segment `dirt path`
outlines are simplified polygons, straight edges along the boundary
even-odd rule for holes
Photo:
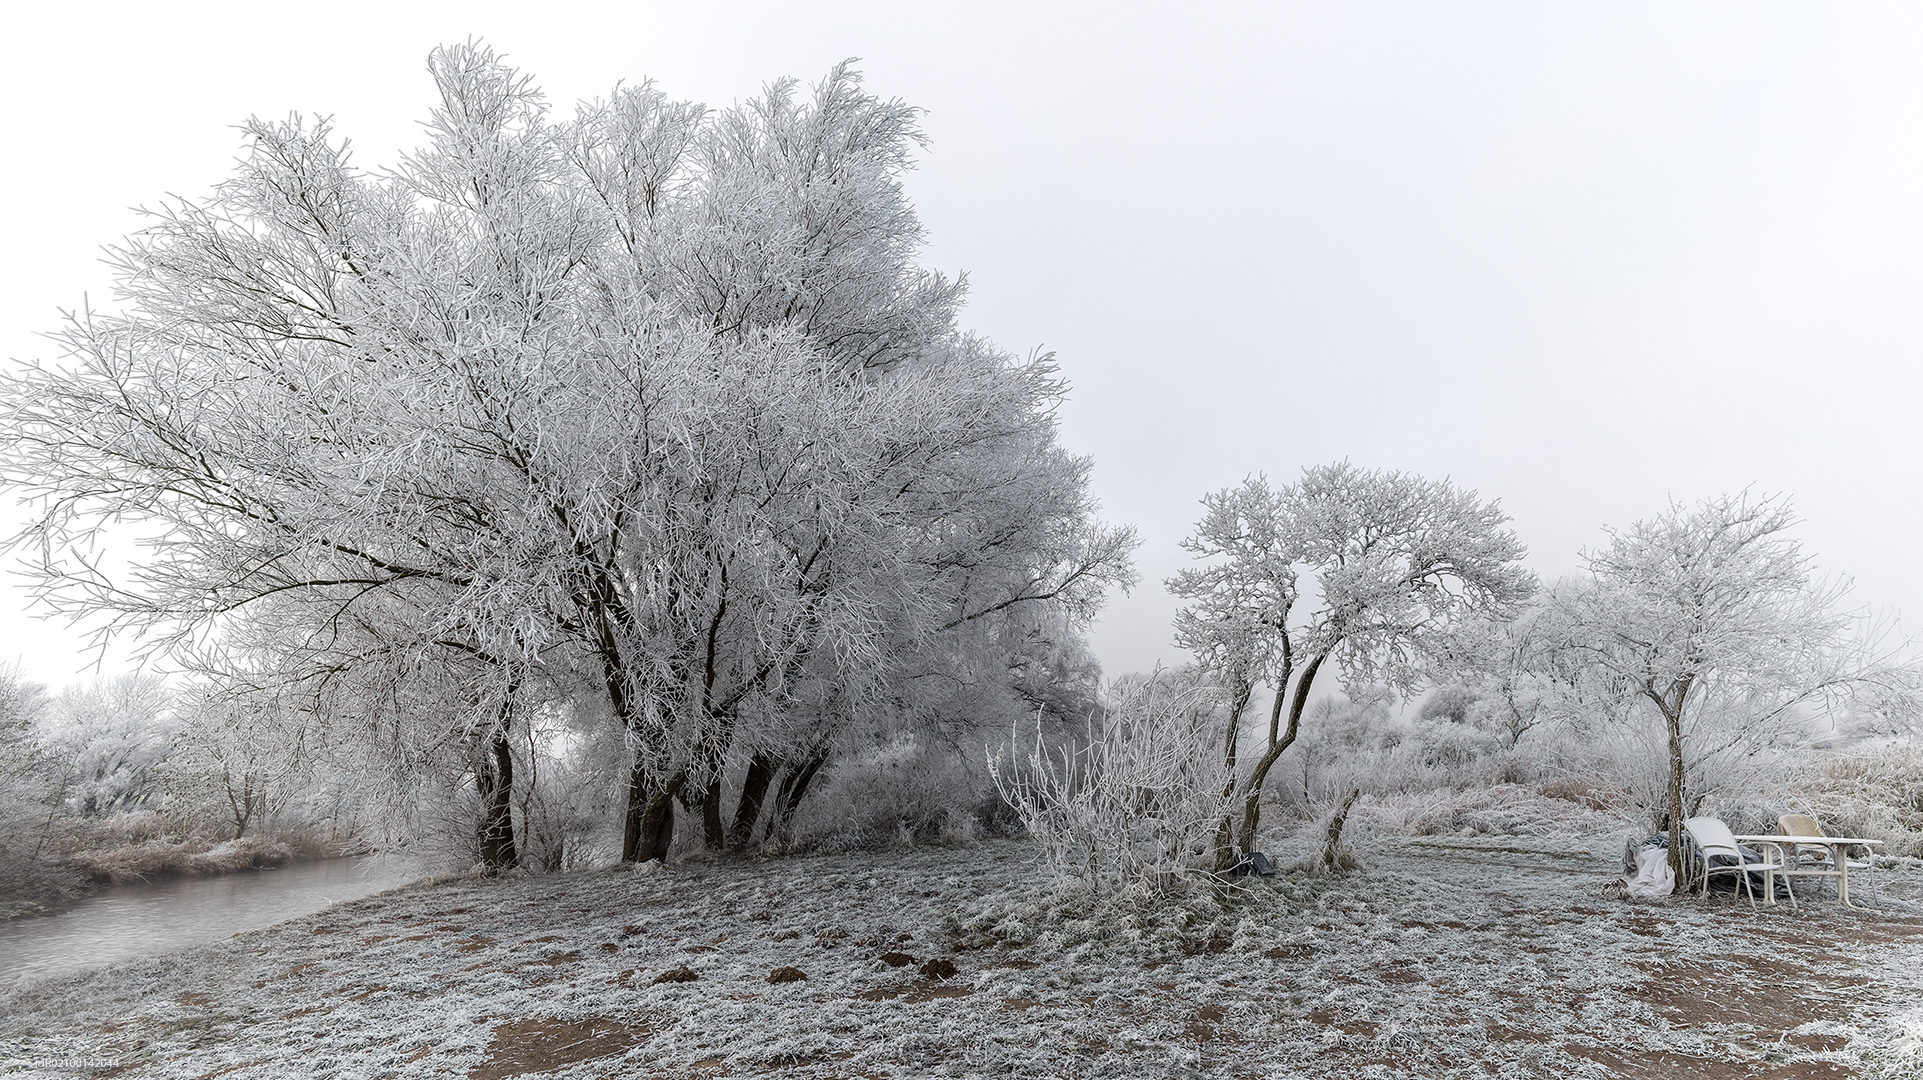
[[[1923,1062],[1923,914],[1850,914],[1829,903],[1755,911],[1727,898],[1633,903],[1608,898],[1609,844],[1519,839],[1385,841],[1363,849],[1366,869],[1340,879],[1271,878],[1223,909],[1204,897],[1185,909],[1128,909],[1037,887],[1024,845],[591,873],[563,878],[457,881],[363,900],[225,943],[0,995],[0,1075],[187,1077],[438,1076],[491,1080],[539,1072],[557,1076],[1036,1077],[1502,1076],[1827,1077],[1899,1075]]]

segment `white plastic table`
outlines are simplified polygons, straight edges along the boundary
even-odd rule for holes
[[[1856,844],[1869,848],[1881,845],[1882,841],[1864,838],[1768,834],[1736,835],[1737,843],[1752,843],[1772,846],[1778,849],[1778,860],[1785,868],[1776,872],[1785,876],[1834,876],[1838,878],[1838,899],[1847,906],[1863,910],[1849,899],[1847,848]],[[1793,857],[1796,846],[1824,846],[1829,850],[1833,869],[1800,869]]]

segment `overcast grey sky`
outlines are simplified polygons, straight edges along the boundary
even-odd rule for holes
[[[1106,516],[1141,528],[1143,588],[1111,604],[1094,641],[1111,675],[1179,657],[1167,640],[1173,603],[1161,589],[1203,494],[1258,470],[1285,481],[1307,464],[1338,459],[1447,477],[1501,500],[1545,576],[1573,571],[1605,527],[1744,486],[1793,495],[1805,543],[1824,571],[1854,575],[1858,602],[1923,614],[1916,406],[1923,379],[1923,7],[1912,4],[1479,4],[951,5],[924,13],[899,3],[628,3],[401,3],[98,5],[10,14],[0,74],[10,109],[5,184],[8,248],[0,264],[0,356],[41,357],[58,309],[109,293],[98,250],[137,225],[128,207],[205,189],[227,173],[248,114],[330,113],[368,167],[413,146],[432,93],[423,60],[433,45],[478,35],[538,80],[557,107],[648,77],[674,95],[726,106],[782,74],[809,80],[857,55],[872,91],[924,107],[932,146],[908,186],[932,236],[926,263],[971,274],[969,326],[1013,350],[1054,349],[1076,392],[1062,415],[1068,444],[1093,456]],[[17,614],[25,594],[0,589],[0,654],[54,684],[74,679],[76,634]]]

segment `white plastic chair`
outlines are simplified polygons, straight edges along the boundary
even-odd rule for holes
[[[1750,872],[1762,872],[1765,880],[1765,903],[1774,904],[1774,878],[1776,871],[1783,869],[1782,864],[1768,861],[1747,862],[1729,827],[1719,819],[1698,817],[1686,819],[1685,825],[1702,865],[1702,873],[1705,880],[1718,873],[1734,873],[1740,876],[1743,890],[1754,908],[1756,902],[1749,876]],[[1710,863],[1713,856],[1725,856],[1734,860],[1734,864],[1721,866]],[[1797,904],[1792,890],[1790,896],[1792,904]]]
[[[1835,875],[1832,851],[1830,845],[1796,845],[1794,854],[1798,864],[1790,872],[1800,869],[1807,873]],[[1786,836],[1803,836],[1827,838],[1827,834],[1820,823],[1811,816],[1799,814],[1786,814],[1778,817],[1780,832]],[[1865,861],[1850,860],[1845,854],[1844,861],[1847,871],[1853,874],[1860,871],[1866,873],[1865,886],[1874,890],[1874,856]]]

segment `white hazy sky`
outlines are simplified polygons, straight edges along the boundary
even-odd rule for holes
[[[1062,415],[1068,444],[1094,456],[1106,516],[1141,528],[1143,587],[1110,605],[1094,641],[1111,674],[1180,658],[1167,640],[1173,601],[1161,590],[1204,493],[1260,470],[1284,481],[1308,464],[1341,458],[1450,478],[1501,500],[1545,576],[1573,571],[1604,531],[1684,501],[1742,488],[1793,495],[1805,544],[1824,571],[1853,575],[1860,603],[1923,612],[1916,407],[1923,377],[1923,6],[1807,3],[1144,4],[628,3],[42,5],[9,14],[0,54],[0,93],[11,103],[4,173],[7,250],[0,264],[0,357],[41,357],[58,309],[110,293],[98,250],[136,227],[132,206],[205,190],[228,171],[246,115],[331,114],[370,167],[413,145],[432,94],[422,61],[434,45],[478,35],[535,76],[557,107],[649,77],[675,96],[726,106],[782,74],[811,79],[855,55],[873,91],[924,107],[932,146],[908,184],[932,237],[926,263],[972,276],[968,325],[1014,350],[1053,349],[1076,390]],[[76,678],[78,634],[27,616],[24,592],[0,586],[0,653],[52,684]]]

